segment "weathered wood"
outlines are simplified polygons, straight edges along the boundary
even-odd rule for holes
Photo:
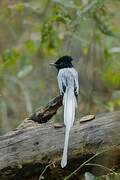
[[[28,119],[32,120],[39,123],[45,123],[49,120],[50,120],[53,115],[55,115],[59,107],[62,106],[62,98],[60,95],[56,97],[52,100],[45,106],[41,107],[34,112],[34,113],[30,115]]]
[[[54,128],[52,123],[40,124],[36,123],[31,120],[26,119],[22,125],[18,127],[15,131],[12,131],[0,137],[0,179],[5,180],[9,179],[17,174],[17,179],[19,179],[18,176],[19,172],[22,172],[27,165],[29,171],[31,171],[30,168],[36,165],[41,168],[42,166],[39,164],[46,164],[54,160],[56,164],[60,164],[60,160],[62,155],[64,140],[64,127],[58,129]],[[116,112],[103,114],[101,115],[97,115],[95,119],[81,124],[77,120],[71,131],[70,135],[69,148],[68,159],[69,159],[68,163],[68,167],[75,164],[75,159],[80,160],[80,158],[95,154],[95,153],[105,149],[109,149],[108,154],[104,156],[110,158],[107,162],[109,166],[112,159],[112,165],[116,165],[120,163],[120,111]],[[83,161],[79,162],[79,164]],[[77,164],[78,167],[78,161]]]

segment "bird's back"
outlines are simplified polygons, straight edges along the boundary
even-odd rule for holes
[[[78,80],[78,75],[76,70],[73,68],[63,68],[62,70],[61,68],[58,74],[58,82],[60,91],[63,91],[63,87],[64,85],[67,89],[67,87],[73,90],[74,90],[74,89],[76,85],[76,81],[78,81],[77,78]]]

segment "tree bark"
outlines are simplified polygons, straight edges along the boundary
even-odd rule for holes
[[[39,173],[43,171],[43,164],[47,164],[51,162],[55,162],[57,168],[59,166],[62,154],[64,142],[64,137],[65,127],[58,129],[54,128],[52,123],[40,124],[39,123],[47,122],[56,112],[58,108],[62,105],[62,101],[60,96],[53,100],[53,101],[43,108],[41,108],[28,118],[24,120],[22,124],[20,125],[14,130],[0,137],[0,180],[15,179],[21,179],[21,174],[25,174],[27,171],[34,173],[33,169],[37,166]],[[71,130],[69,143],[68,158],[68,163],[67,167],[78,167],[84,160],[102,150],[106,150],[106,153],[102,153],[97,160],[108,167],[111,166],[117,166],[120,162],[120,110],[115,112],[107,113],[96,116],[94,120],[89,121],[81,123],[77,120]]]
[[[58,95],[60,96],[58,96],[53,99],[46,105],[37,109],[35,112],[30,115],[28,119],[31,120],[32,120],[39,123],[45,123],[49,121],[53,115],[55,115],[59,107],[62,106],[62,96]]]

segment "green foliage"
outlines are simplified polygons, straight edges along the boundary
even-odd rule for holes
[[[20,13],[24,11],[24,4],[20,2],[14,5],[14,10],[18,12],[19,13]]]
[[[27,48],[28,53],[33,54],[35,54],[37,51],[40,45],[39,46],[39,42],[35,42],[31,40],[28,40],[25,44],[26,50]]]
[[[117,58],[116,60],[112,61],[111,60],[106,63],[105,64],[103,68],[102,75],[103,80],[107,83],[105,84],[112,88],[114,89],[119,88],[120,88],[120,62]]]
[[[104,34],[110,36],[114,36],[114,32],[113,34],[112,29],[111,31],[108,25],[107,25],[105,20],[102,20],[99,16],[95,14],[94,17],[94,18],[96,22],[96,24],[99,30]],[[108,23],[108,22],[107,21],[107,23]]]
[[[51,23],[47,22],[49,23],[45,23],[42,28],[41,35],[41,40],[42,46],[41,48],[43,49],[43,53],[46,54],[51,54],[51,55],[55,53],[56,47],[58,44],[59,38],[57,34],[56,33],[56,32]]]
[[[87,103],[94,104],[95,108],[91,107],[92,112],[109,110],[112,111],[120,107],[120,101],[118,92],[115,98],[114,93],[120,89],[120,49],[118,36],[120,36],[119,29],[120,29],[119,20],[119,0],[88,0],[84,1],[72,0],[56,0],[48,1],[50,0],[38,1],[40,0],[32,1],[14,1],[0,0],[0,7],[1,12],[0,17],[0,22],[1,26],[0,31],[0,92],[7,101],[7,104],[13,104],[8,108],[8,112],[12,106],[17,107],[18,111],[13,110],[13,114],[25,114],[24,109],[22,113],[19,110],[23,108],[23,104],[27,104],[31,101],[34,109],[42,103],[48,101],[48,98],[55,96],[58,92],[57,85],[55,85],[55,72],[48,68],[49,61],[53,61],[60,56],[67,54],[71,55],[76,58],[75,64],[81,77],[81,92],[84,92],[84,95],[81,94],[83,101],[88,100]],[[26,87],[27,101],[18,93],[22,91],[20,87],[21,82]],[[92,96],[93,91],[95,91],[100,102],[96,103],[96,97]],[[85,104],[82,111],[88,111]],[[16,120],[22,117],[14,115]],[[107,98],[104,94],[107,91],[109,95]],[[102,104],[99,108],[97,104]],[[49,83],[51,87],[47,88]],[[102,94],[98,97],[99,92]],[[13,88],[11,91],[11,83]],[[13,106],[15,102],[17,105]],[[28,98],[30,93],[30,99]],[[81,108],[82,101],[80,105]]]
[[[18,60],[20,59],[21,55],[19,51],[17,49],[13,48],[14,49],[8,49],[3,52],[2,55],[1,60],[2,58],[3,63],[3,67],[6,68],[10,68],[10,67],[15,65]]]
[[[120,65],[119,54],[120,56],[119,52],[119,48],[117,47],[111,47],[113,48],[108,49],[110,48],[106,49],[105,47],[104,52],[105,62],[101,72],[102,79],[105,81],[106,85],[112,89],[119,89],[120,87]]]

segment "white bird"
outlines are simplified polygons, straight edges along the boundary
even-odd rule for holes
[[[77,98],[79,90],[78,78],[78,74],[76,70],[74,68],[71,62],[73,59],[69,56],[64,56],[60,58],[53,64],[57,69],[58,71],[58,76],[57,76],[60,93],[63,97],[64,113],[64,123],[66,128],[65,133],[65,138],[63,154],[61,162],[61,167],[64,168],[67,164],[67,157],[68,145],[70,129],[73,125],[75,117],[75,110],[77,106]]]

